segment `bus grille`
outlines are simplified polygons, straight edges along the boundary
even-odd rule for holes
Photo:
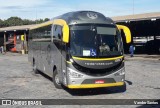
[[[112,73],[113,73],[118,70],[124,66],[124,64],[125,63],[121,62],[115,66],[111,67],[112,68],[100,69],[92,69],[81,66],[78,64],[74,62],[73,65],[77,70],[88,75],[93,76],[101,76],[108,75]]]

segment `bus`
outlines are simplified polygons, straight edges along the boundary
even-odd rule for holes
[[[105,87],[122,86],[124,85],[125,77],[124,54],[123,49],[123,44],[120,32],[120,30],[123,30],[125,34],[127,43],[130,43],[131,39],[131,35],[129,29],[122,25],[117,25],[109,18],[98,12],[90,11],[77,11],[75,12],[70,12],[54,18],[44,23],[35,26],[30,29],[28,43],[28,54],[29,60],[33,66],[33,70],[36,74],[40,71],[51,77],[53,80],[54,86],[60,90],[63,86],[72,89],[96,88]]]

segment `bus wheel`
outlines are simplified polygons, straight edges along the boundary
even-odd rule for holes
[[[58,73],[56,69],[55,70],[53,73],[53,80],[54,86],[58,89],[62,89],[62,86],[59,80]]]
[[[35,61],[33,61],[33,71],[36,75],[37,74],[39,73],[35,64]]]

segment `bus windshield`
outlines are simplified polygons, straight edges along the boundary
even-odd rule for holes
[[[72,56],[81,57],[110,57],[119,56],[123,54],[122,43],[121,39],[120,34],[116,27],[114,25],[96,24],[98,25],[93,24],[95,25],[74,25],[70,26],[70,53]]]

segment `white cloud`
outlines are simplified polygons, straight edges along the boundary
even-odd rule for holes
[[[1,7],[14,6],[28,7],[30,7],[43,4],[46,3],[46,0],[11,0],[13,1],[9,0],[0,0],[1,5],[0,6]]]
[[[33,19],[33,18],[34,17],[29,15],[34,15],[36,12],[36,8],[41,6],[42,5],[47,4],[47,1],[45,0],[11,0],[13,1],[9,0],[0,0],[1,5],[0,6],[0,18],[2,19],[6,19],[10,17],[11,16],[18,16],[24,18],[28,18],[26,17]]]
[[[65,0],[66,3],[62,3],[65,1],[59,1],[59,2],[55,0],[18,0],[0,0],[0,1],[2,5],[0,5],[0,18],[5,19],[10,17],[11,16],[18,16],[24,18],[36,19],[37,18],[43,18],[47,17],[52,18],[58,15],[60,15],[67,12],[71,11],[84,10],[89,10],[98,11],[106,15],[107,16],[111,16],[116,12],[120,11],[121,9],[119,8],[122,8],[118,6],[112,2],[108,2],[104,4],[103,2],[95,2],[92,4],[86,4],[89,2],[81,2],[73,4],[69,3],[71,2],[70,0],[68,4]]]

